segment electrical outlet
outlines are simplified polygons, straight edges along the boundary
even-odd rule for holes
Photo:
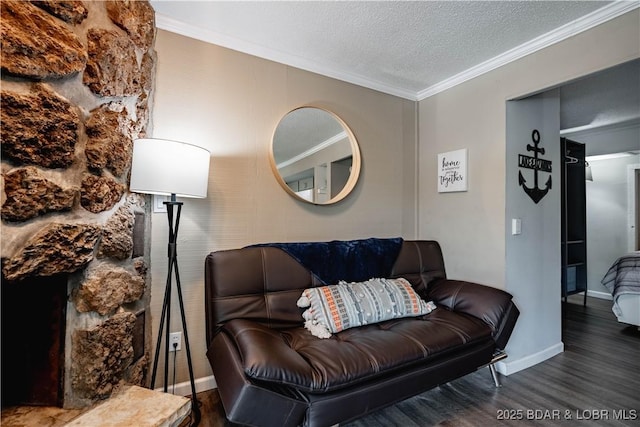
[[[181,350],[182,336],[182,332],[172,332],[174,333],[170,333],[169,340],[169,345],[170,349],[169,350],[170,352],[177,351]]]

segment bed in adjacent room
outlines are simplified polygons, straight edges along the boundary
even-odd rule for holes
[[[613,305],[612,310],[619,322],[634,325],[640,327],[640,251],[635,251],[620,257],[613,263],[604,277],[601,282],[611,293],[613,297]]]

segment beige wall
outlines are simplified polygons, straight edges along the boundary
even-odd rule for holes
[[[520,191],[506,191],[507,186],[517,186],[516,157],[510,157],[509,174],[506,167],[507,148],[518,142],[506,140],[506,101],[545,90],[591,73],[640,57],[640,13],[636,10],[611,21],[432,97],[419,102],[419,218],[418,237],[438,240],[442,244],[448,277],[474,281],[505,289],[513,294],[521,314],[506,350],[510,357],[497,365],[501,373],[509,374],[536,364],[562,351],[561,332],[560,277],[560,193],[557,179],[545,202],[555,202],[558,208],[556,221],[546,215],[534,217],[543,220],[522,222],[522,235],[511,236],[506,212],[525,199]],[[467,192],[438,194],[436,184],[436,154],[468,147],[469,183]],[[557,98],[554,117],[557,141],[548,141],[549,157],[559,160],[559,114]],[[529,200],[523,212],[540,215],[544,202],[536,206]],[[511,242],[518,241],[510,251],[506,253],[507,242]],[[555,109],[543,107],[545,115]],[[557,239],[549,237],[555,229]]]
[[[477,281],[501,288],[505,288],[505,197],[506,101],[540,91],[635,58],[640,57],[639,12],[635,10],[611,21],[436,95],[419,102],[419,218],[418,237],[438,240],[442,245],[449,277]],[[467,193],[437,193],[436,168],[437,153],[468,147],[469,165],[469,184]]]
[[[212,154],[208,199],[185,199],[179,233],[178,256],[196,379],[206,377],[212,374],[206,359],[203,277],[204,257],[211,251],[273,241],[318,241],[373,237],[415,237],[415,174],[416,162],[415,103],[164,31],[158,31],[156,45],[158,65],[153,121],[153,136],[200,144],[209,149]],[[343,201],[333,206],[315,206],[296,201],[281,189],[271,172],[268,155],[272,133],[281,117],[291,109],[309,103],[325,107],[340,116],[351,128],[359,142],[362,155],[362,174],[354,193]],[[154,339],[157,334],[166,270],[167,214],[152,214],[152,306]],[[178,383],[189,380],[183,351],[178,354]],[[173,310],[171,331],[180,331],[178,311]]]
[[[375,236],[435,239],[441,241],[449,276],[505,288],[505,156],[505,101],[543,90],[640,56],[638,32],[639,12],[635,11],[432,97],[415,103],[163,31],[157,32],[158,72],[153,122],[155,137],[170,138],[205,145],[212,153],[209,194],[206,200],[185,199],[178,250],[196,378],[212,375],[205,357],[203,283],[203,259],[207,252],[261,242],[348,239]],[[344,119],[358,138],[363,156],[362,176],[353,194],[338,205],[320,208],[293,200],[278,185],[271,172],[268,159],[270,139],[277,122],[290,109],[310,102],[329,109]],[[469,148],[469,191],[462,193],[437,194],[436,186],[436,154],[460,148]],[[165,215],[154,213],[152,240],[152,310],[156,332],[166,271],[167,228]],[[179,353],[177,382],[188,381],[184,352]]]

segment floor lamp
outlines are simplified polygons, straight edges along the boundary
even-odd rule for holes
[[[190,379],[193,420],[192,426],[198,425],[201,419],[200,410],[197,402],[190,348],[177,260],[177,240],[180,216],[183,203],[176,200],[177,196],[183,197],[200,198],[206,197],[207,189],[210,154],[206,149],[186,143],[168,140],[148,138],[134,141],[130,183],[130,191],[135,193],[170,195],[170,200],[164,202],[167,209],[167,216],[169,224],[168,255],[168,269],[163,303],[152,371],[151,389],[154,389],[164,330],[164,391],[167,393],[170,325],[173,277],[175,276],[175,285],[177,293]]]

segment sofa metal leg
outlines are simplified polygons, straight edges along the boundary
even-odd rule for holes
[[[495,367],[495,363],[507,357],[507,355],[504,351],[500,350],[495,353],[494,354],[492,359],[488,366],[490,370],[494,383],[496,387],[501,387],[501,384]]]
[[[495,367],[494,363],[492,363],[488,366],[495,385],[495,387],[501,387],[501,384]]]

